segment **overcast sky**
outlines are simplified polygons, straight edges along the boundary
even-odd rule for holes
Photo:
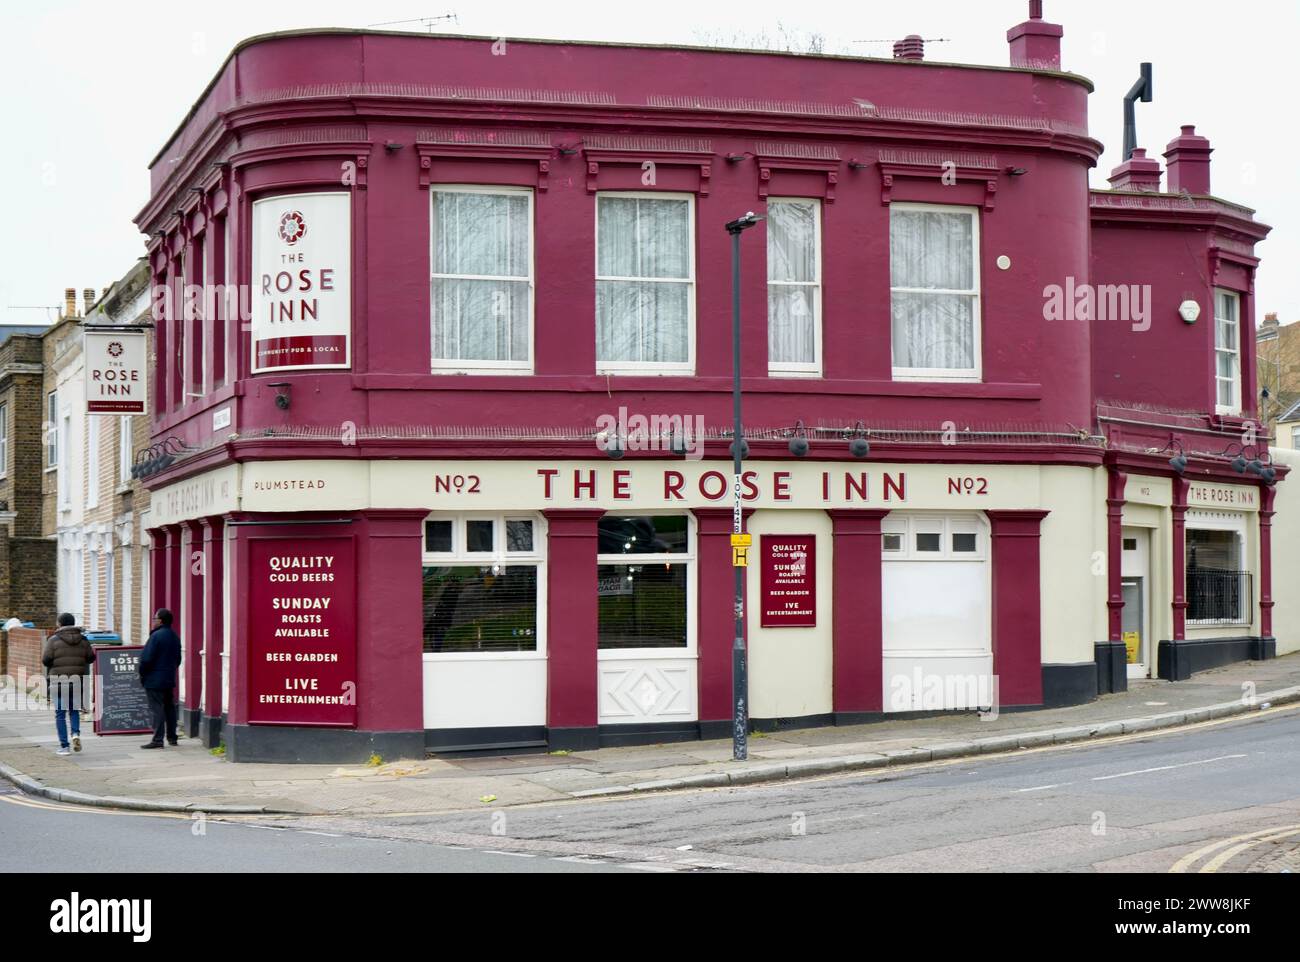
[[[928,58],[999,65],[1009,62],[1005,30],[1026,17],[1027,0],[916,0],[903,4],[755,0],[718,4],[687,0],[636,0],[552,3],[488,0],[314,0],[310,3],[240,0],[201,3],[50,1],[7,5],[0,55],[5,137],[0,173],[6,189],[0,221],[0,317],[32,324],[53,313],[19,306],[58,306],[65,287],[102,289],[125,273],[143,252],[142,238],[130,220],[148,200],[147,165],[239,40],[262,32],[318,26],[358,28],[453,13],[457,20],[433,27],[438,32],[659,43],[693,43],[785,32],[825,35],[828,52],[889,56],[890,40],[912,33],[949,42],[929,45]],[[1092,183],[1102,187],[1122,148],[1122,97],[1136,78],[1141,60],[1155,63],[1155,103],[1138,105],[1139,142],[1157,157],[1183,124],[1193,124],[1215,144],[1213,185],[1215,194],[1253,208],[1276,230],[1258,249],[1264,260],[1257,279],[1259,317],[1276,310],[1285,323],[1300,320],[1300,195],[1295,188],[1300,131],[1297,122],[1296,39],[1300,31],[1298,0],[1085,0],[1046,0],[1046,19],[1065,24],[1063,66],[1097,83],[1091,102],[1091,132],[1107,146]],[[384,28],[427,31],[419,22]]]

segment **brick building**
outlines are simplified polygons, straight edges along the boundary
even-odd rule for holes
[[[0,623],[14,617],[41,625],[52,625],[56,595],[53,545],[42,537],[41,510],[42,473],[45,466],[41,432],[44,421],[42,340],[39,328],[22,328],[8,333],[0,347]]]
[[[1259,385],[1270,397],[1261,404],[1261,419],[1270,437],[1274,438],[1277,447],[1300,450],[1300,443],[1293,431],[1300,423],[1300,323],[1280,324],[1278,313],[1268,313],[1257,331],[1257,357]]]
[[[139,521],[148,514],[149,495],[131,475],[135,455],[148,446],[147,418],[86,414],[82,325],[132,325],[148,314],[149,280],[147,265],[142,261],[98,297],[93,289],[83,291],[84,313],[77,312],[75,291],[69,289],[62,318],[44,335],[45,415],[51,426],[42,453],[45,463],[41,513],[43,535],[57,546],[57,558],[50,563],[57,572],[59,610],[73,613],[87,629],[117,631],[126,643],[140,642],[148,630],[147,566],[143,564]]]

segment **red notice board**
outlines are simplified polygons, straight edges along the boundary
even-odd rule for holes
[[[816,627],[816,539],[814,535],[766,535],[761,535],[761,567],[760,571],[761,601],[761,626],[765,628],[804,627]]]
[[[249,631],[247,654],[249,665],[249,722],[253,724],[349,727],[356,726],[357,678],[355,545],[352,537],[297,538],[256,538],[249,541]]]

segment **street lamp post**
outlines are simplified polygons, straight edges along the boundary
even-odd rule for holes
[[[732,331],[733,365],[733,536],[741,536],[743,527],[742,498],[742,463],[746,452],[742,424],[741,372],[740,257],[740,235],[764,218],[749,212],[725,225],[732,239]],[[733,556],[735,594],[734,599],[735,630],[732,654],[733,708],[733,759],[740,761],[747,760],[748,708],[747,656],[745,642],[745,615],[743,598],[745,569]]]

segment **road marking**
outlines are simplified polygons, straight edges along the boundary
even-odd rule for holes
[[[1202,874],[1212,874],[1216,873],[1233,858],[1245,851],[1265,842],[1272,842],[1300,834],[1300,829],[1296,829],[1262,837],[1252,841],[1240,843],[1227,849],[1208,862],[1198,872]]]
[[[1016,790],[1016,793],[1026,793],[1044,791],[1063,787],[1067,787],[1074,784],[1073,782],[1070,783],[1063,783],[1033,787]]]
[[[524,858],[533,858],[538,857],[536,853],[515,852],[498,850],[480,850],[485,854],[490,854],[501,855]]]
[[[1192,852],[1177,861],[1169,870],[1169,874],[1182,874],[1187,873],[1191,866],[1201,859],[1220,849],[1245,841],[1254,839],[1274,833],[1288,833],[1292,828],[1300,832],[1300,824],[1290,826],[1277,826],[1231,837],[1214,842]]]
[[[1171,770],[1213,763],[1219,761],[1246,758],[1250,756],[1243,754],[1236,754],[1180,764],[1145,769],[1104,776],[1094,777],[1091,781],[1103,781],[1138,775]]]

